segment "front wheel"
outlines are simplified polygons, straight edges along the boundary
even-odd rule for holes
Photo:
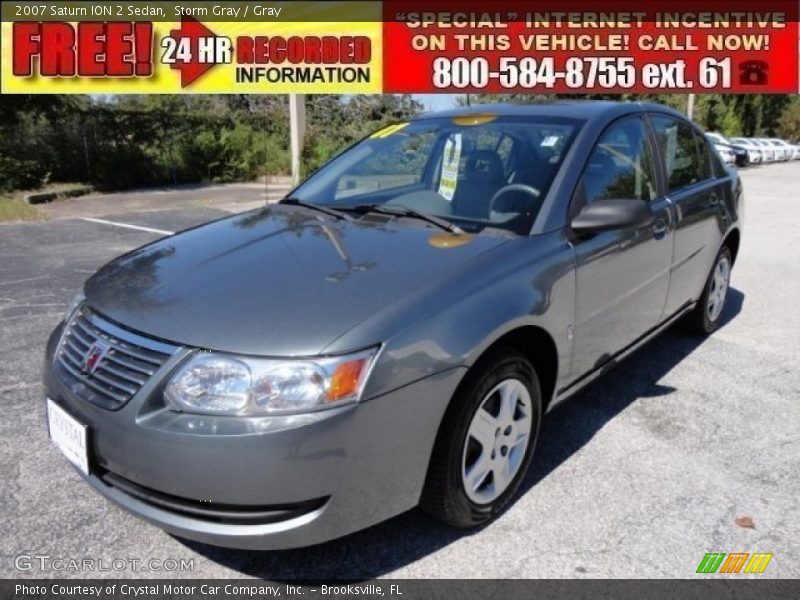
[[[505,348],[493,351],[470,370],[453,399],[441,426],[433,452],[421,504],[429,514],[455,527],[471,527],[492,519],[502,511],[517,491],[531,461],[539,431],[542,404],[539,383],[535,370],[526,358],[513,349]]]
[[[705,285],[703,293],[695,308],[687,317],[686,323],[690,330],[702,334],[710,334],[720,326],[728,294],[732,264],[732,256],[729,248],[725,246],[720,251]]]

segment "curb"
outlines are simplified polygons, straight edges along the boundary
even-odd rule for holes
[[[58,191],[48,192],[36,192],[25,194],[23,195],[23,199],[27,204],[34,205],[47,203],[59,198],[75,197],[85,195],[95,191],[89,187],[78,187],[80,188],[75,188]]]

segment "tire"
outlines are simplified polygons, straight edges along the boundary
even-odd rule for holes
[[[719,328],[724,314],[724,308],[729,289],[730,275],[733,262],[731,252],[727,246],[723,246],[716,259],[707,280],[702,294],[696,306],[688,315],[684,323],[687,329],[692,332],[703,335],[707,335]],[[720,268],[725,272],[721,276]],[[712,298],[717,299],[712,302]]]
[[[537,374],[528,360],[513,348],[501,347],[491,351],[471,368],[459,386],[445,415],[435,443],[420,504],[428,514],[450,525],[461,528],[477,526],[494,518],[503,511],[517,491],[531,462],[539,432],[542,410],[541,392]],[[466,486],[467,472],[478,485]],[[481,472],[487,469],[490,473],[481,479]],[[527,426],[527,439],[521,439]]]

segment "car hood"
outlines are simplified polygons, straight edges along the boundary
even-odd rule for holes
[[[338,337],[397,302],[441,284],[445,279],[462,277],[472,259],[509,239],[499,235],[453,236],[411,220],[396,222],[336,221],[301,207],[277,205],[217,221],[161,240],[120,257],[102,268],[85,285],[88,306],[124,327],[171,342],[221,351],[270,356],[297,356],[317,354]],[[383,341],[364,339],[364,346]]]

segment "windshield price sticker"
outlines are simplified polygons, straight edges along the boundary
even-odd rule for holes
[[[450,137],[445,144],[443,158],[443,162],[438,193],[448,201],[452,201],[456,190],[457,185],[462,143],[462,135],[457,133]]]
[[[542,140],[540,144],[541,147],[554,147],[557,143],[559,141],[559,137],[555,135],[551,135]]]
[[[370,135],[370,139],[382,139],[390,136],[396,133],[406,127],[409,123],[401,123],[397,124],[391,125],[377,131]]]
[[[755,11],[750,0],[728,0],[723,7],[713,0],[675,0],[669,4],[641,3],[640,10],[618,10],[631,4],[603,5],[603,11],[588,10],[590,3],[577,0],[544,0],[534,3],[512,0],[503,3],[503,10],[464,10],[463,5],[445,0],[431,10],[429,3],[389,0],[384,3],[384,44],[386,64],[403,64],[403,69],[386,69],[384,91],[397,93],[452,92],[600,92],[675,92],[798,93],[798,6],[796,1],[764,0]]]

